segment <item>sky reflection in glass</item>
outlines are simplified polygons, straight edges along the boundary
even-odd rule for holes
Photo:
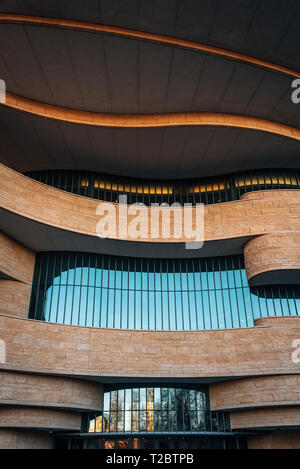
[[[38,254],[36,265],[29,317],[47,321],[67,324],[107,328],[171,330],[192,330],[230,328],[253,326],[255,317],[300,315],[300,288],[292,286],[249,288],[243,263],[243,256],[231,256],[215,258],[184,260],[162,260],[123,258],[110,256],[68,253]]]

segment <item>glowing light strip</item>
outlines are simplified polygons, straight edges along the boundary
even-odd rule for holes
[[[69,29],[87,31],[98,33],[103,33],[141,40],[145,40],[170,46],[179,47],[202,52],[227,58],[251,64],[276,72],[282,73],[289,76],[300,78],[300,72],[260,59],[252,57],[236,52],[185,39],[130,29],[114,26],[65,19],[51,18],[27,15],[8,13],[0,13],[0,22],[10,22],[14,23],[42,25],[58,27]]]

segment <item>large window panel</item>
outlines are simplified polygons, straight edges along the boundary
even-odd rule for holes
[[[60,323],[93,327],[147,330],[195,330],[245,327],[254,325],[254,319],[262,317],[300,315],[300,286],[279,286],[249,287],[243,262],[243,257],[238,255],[203,259],[181,260],[171,260],[137,259],[102,255],[71,253],[39,253],[36,258],[36,262],[29,313],[30,318]]]
[[[184,388],[168,386],[164,387],[143,386],[134,388],[122,389],[120,384],[115,390],[104,390],[104,401],[103,414],[96,416],[90,415],[87,431],[99,433],[109,431],[114,433],[127,432],[146,432],[150,433],[163,431],[172,432],[193,432],[230,431],[230,426],[227,414],[211,412],[209,404],[208,389],[206,385]]]

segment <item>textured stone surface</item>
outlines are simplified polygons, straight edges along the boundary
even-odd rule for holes
[[[210,385],[210,402],[212,410],[237,409],[272,406],[281,406],[300,405],[300,375],[253,377],[249,378],[223,382]]]
[[[102,409],[103,388],[102,384],[77,379],[62,377],[37,375],[0,371],[0,405],[28,405],[74,409],[85,411],[98,411]]]
[[[60,374],[89,376],[168,377],[242,376],[299,373],[299,364],[292,363],[291,356],[293,349],[292,342],[300,337],[300,317],[278,317],[257,323],[262,325],[251,328],[207,331],[147,331],[107,329],[62,325],[9,317],[0,315],[0,338],[6,342],[7,358],[5,364],[0,364],[2,368]]]
[[[26,318],[28,317],[28,313],[31,291],[31,286],[18,281],[0,279],[0,314],[4,314]]]
[[[54,449],[54,438],[47,433],[28,432],[28,431],[5,429],[0,429],[0,449]]]
[[[5,428],[18,428],[52,430],[80,430],[81,426],[81,414],[78,412],[72,412],[63,410],[45,409],[29,407],[25,407],[17,406],[19,407],[10,406],[8,407],[0,407],[0,427]]]
[[[300,283],[300,232],[286,232],[284,233],[272,233],[257,237],[247,242],[244,249],[245,264],[247,276],[250,283],[255,284],[264,284],[268,283],[266,274],[277,270],[276,276],[273,275],[272,283],[276,283],[276,278],[278,283]],[[287,274],[287,271],[295,271]],[[294,273],[293,278],[289,277]],[[282,270],[282,275],[279,274]],[[271,278],[269,274],[268,279]]]
[[[232,429],[251,429],[287,427],[299,427],[300,423],[300,407],[285,407],[280,408],[262,409],[239,411],[230,412],[231,425]]]
[[[283,432],[273,432],[272,431],[270,435],[266,435],[259,437],[248,438],[248,449],[300,449],[300,431],[285,431],[287,432],[281,431]]]
[[[0,314],[5,314],[27,318],[31,292],[31,288],[35,261],[35,253],[18,243],[1,232],[0,233]]]
[[[4,209],[47,225],[92,236],[96,236],[96,226],[101,217],[96,212],[99,201],[74,195],[45,185],[22,175],[0,164],[0,207]],[[268,233],[286,231],[300,232],[300,190],[274,190],[270,191],[253,192],[245,194],[240,201],[205,206],[205,241],[252,237]],[[173,243],[191,241],[183,236],[181,239],[171,238],[166,240],[162,238],[160,232],[157,239],[150,239],[147,232],[141,230],[141,237],[133,241],[169,242]],[[123,218],[120,216],[119,224],[123,227]],[[193,208],[193,223],[195,227],[195,212]],[[134,215],[128,215],[128,222],[132,219]],[[117,239],[133,239],[121,236]],[[147,208],[149,218],[151,209]],[[173,212],[170,219],[173,220]]]
[[[12,279],[20,281],[27,284],[31,284],[33,274],[35,259],[35,253],[16,242],[0,231],[0,272]]]

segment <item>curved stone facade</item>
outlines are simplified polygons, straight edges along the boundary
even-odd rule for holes
[[[299,365],[291,363],[291,355],[294,350],[291,344],[300,337],[300,317],[290,318],[280,317],[268,319],[269,324],[250,328],[207,331],[146,331],[107,329],[62,325],[0,316],[1,339],[6,340],[6,364],[0,364],[2,369],[82,376],[102,376],[168,378],[183,378],[188,374],[192,378],[261,375],[299,373]]]
[[[248,280],[251,285],[287,284],[298,284],[300,281],[300,232],[294,232],[272,233],[257,237],[247,242],[244,249],[245,264]]]
[[[298,428],[300,423],[300,407],[291,407],[281,408],[261,409],[230,412],[231,427],[234,429],[274,429],[288,427],[294,427]]]
[[[0,279],[0,313],[3,314],[26,318],[28,317],[28,310],[31,292],[31,285],[26,284],[21,282],[12,280]]]
[[[102,405],[103,385],[99,383],[86,381],[78,379],[46,375],[38,375],[0,371],[1,386],[0,391],[0,401],[1,405],[14,405],[44,407],[54,407],[60,409],[86,411],[96,412],[102,410]]]
[[[62,230],[60,237],[67,236],[67,231],[96,237],[96,227],[101,217],[96,213],[99,201],[68,193],[45,185],[20,174],[0,164],[1,189],[0,194],[0,208],[42,224]],[[238,201],[212,205],[204,207],[205,231],[204,236],[205,242],[231,240],[238,238],[246,240],[263,234],[283,232],[300,232],[300,190],[276,190],[247,193]],[[148,233],[141,232],[141,238],[131,238],[130,234],[125,238],[112,236],[112,239],[135,242],[151,242],[155,244],[168,243],[182,243],[191,241],[183,235],[181,239],[169,237],[168,241],[160,236],[156,239],[149,238]],[[193,207],[190,213],[194,224],[196,219],[196,213]],[[117,225],[123,223],[122,216],[118,217],[117,210]],[[135,215],[128,215],[128,224],[133,219]],[[150,210],[147,206],[148,217],[150,221]],[[173,221],[174,214],[170,214]],[[117,208],[119,204],[114,204]]]
[[[31,285],[33,275],[35,258],[35,253],[16,242],[0,231],[0,272],[4,278],[8,278]],[[1,189],[0,193],[4,195]]]
[[[54,449],[55,445],[54,438],[47,433],[41,433],[18,430],[4,429],[0,429],[0,449]]]
[[[300,374],[298,375],[266,376],[260,377],[254,377],[223,382],[210,385],[210,402],[212,410],[219,410],[248,409],[260,407],[277,406],[287,406],[300,405]]]
[[[278,432],[275,431],[265,436],[256,437],[252,437],[248,438],[248,449],[295,449],[300,447],[300,432],[290,431],[282,431]]]
[[[0,407],[0,428],[7,428],[35,429],[44,431],[65,430],[63,431],[76,430],[80,430],[81,424],[81,414],[78,412],[71,412],[63,410],[35,408],[32,407],[10,406],[8,407]]]

